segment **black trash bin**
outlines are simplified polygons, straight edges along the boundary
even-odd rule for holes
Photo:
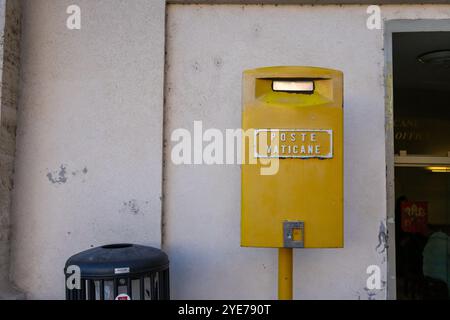
[[[155,248],[133,244],[113,244],[94,248],[78,253],[67,260],[64,270],[66,277],[66,300],[169,300],[169,261],[167,255],[162,251]],[[67,280],[71,277],[70,282],[73,278],[73,268],[79,268],[81,274],[79,287],[71,289],[67,286]]]

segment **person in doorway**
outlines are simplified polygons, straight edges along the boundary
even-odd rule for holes
[[[450,247],[449,236],[439,229],[432,226],[428,226],[429,230],[429,237],[423,251],[423,271],[426,281],[424,295],[432,294],[433,298],[448,298],[449,294],[450,264]]]

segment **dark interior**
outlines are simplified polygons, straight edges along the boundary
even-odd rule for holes
[[[394,133],[395,165],[395,185],[396,207],[395,218],[397,299],[414,300],[449,299],[450,261],[449,257],[450,211],[450,164],[445,164],[445,157],[450,157],[450,32],[409,32],[393,34]],[[444,59],[423,62],[420,57],[427,53],[436,51],[443,52]],[[421,160],[413,165],[403,163],[401,158],[421,155]],[[443,163],[436,164],[437,158],[442,159]],[[445,59],[447,49],[449,57]]]

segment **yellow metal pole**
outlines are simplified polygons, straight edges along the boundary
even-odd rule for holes
[[[293,291],[292,286],[293,278],[292,274],[293,274],[293,248],[279,248],[278,257],[278,296],[279,300],[292,300],[293,296]]]

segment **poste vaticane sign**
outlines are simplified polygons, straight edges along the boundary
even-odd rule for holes
[[[255,129],[255,143],[254,148],[255,158],[333,158],[333,131],[329,129]]]

